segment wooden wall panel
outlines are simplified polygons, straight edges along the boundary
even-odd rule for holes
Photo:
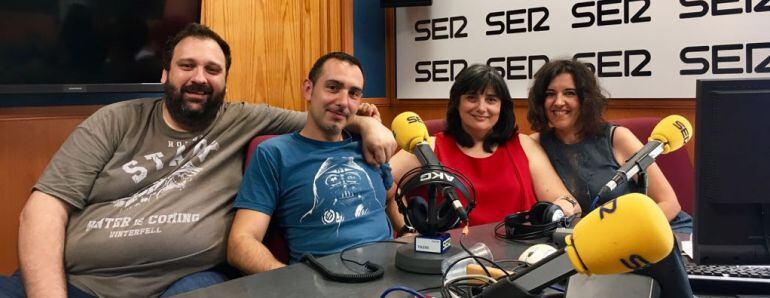
[[[223,36],[231,46],[233,62],[228,80],[227,100],[264,103],[295,110],[306,110],[306,104],[300,93],[300,85],[316,59],[327,52],[345,50],[352,53],[352,29],[344,29],[352,25],[352,0],[333,0],[329,1],[309,0],[302,1],[290,0],[205,0],[202,6],[202,23],[206,24]]]
[[[56,108],[0,108],[0,145],[0,180],[2,186],[0,190],[0,241],[0,274],[11,274],[17,267],[17,239],[19,214],[30,193],[32,187],[52,156],[74,128],[99,107],[97,106],[73,106]]]

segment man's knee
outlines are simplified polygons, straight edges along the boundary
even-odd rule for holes
[[[239,277],[242,274],[233,268],[228,266],[219,266],[208,270],[194,273],[181,278],[168,287],[161,297],[167,297],[203,288]]]
[[[6,276],[0,275],[0,296],[5,297],[25,297],[25,293],[20,273],[21,272],[17,271],[10,276]]]

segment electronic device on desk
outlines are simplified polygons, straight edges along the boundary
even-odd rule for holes
[[[642,194],[633,193],[624,195],[608,202],[592,211],[576,224],[572,234],[566,237],[567,247],[552,254],[516,275],[502,279],[484,289],[478,297],[533,297],[549,286],[577,273],[586,274],[617,274],[647,267],[662,260],[670,254],[674,245],[674,237],[666,217],[652,199]]]
[[[568,227],[575,216],[565,217],[563,210],[558,205],[544,201],[539,201],[531,207],[529,211],[513,213],[505,217],[502,223],[495,227],[495,235],[499,238],[504,238],[512,240],[529,240],[542,238],[552,236],[558,228],[564,228]],[[505,229],[504,235],[498,231],[503,225]]]
[[[693,248],[694,262],[701,265],[770,265],[770,159],[767,155],[770,150],[770,140],[767,133],[770,129],[770,118],[766,115],[770,107],[770,79],[730,79],[726,80],[698,80],[696,90],[696,124],[700,132],[696,144],[696,165]],[[715,266],[705,267],[690,265],[688,271],[693,291],[704,293],[714,291],[734,294],[748,292],[770,294],[770,282],[760,277],[768,275],[768,267]]]
[[[698,293],[711,294],[766,294],[770,293],[770,266],[752,266],[730,265],[704,265],[686,264],[685,267],[693,290]]]
[[[475,204],[475,192],[469,180],[458,172],[442,165],[434,154],[428,142],[429,135],[426,126],[417,114],[412,112],[403,112],[393,119],[392,126],[395,138],[402,149],[414,154],[420,162],[421,166],[406,173],[398,183],[395,199],[399,211],[404,217],[406,224],[414,228],[421,235],[415,236],[414,246],[406,245],[399,248],[395,260],[396,267],[409,272],[432,274],[442,274],[441,261],[447,256],[459,252],[458,248],[452,247],[447,231],[455,227],[463,220],[467,225],[468,216]],[[461,201],[461,197],[467,204],[467,210]]]

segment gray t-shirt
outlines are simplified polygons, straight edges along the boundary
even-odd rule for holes
[[[205,130],[195,133],[181,133],[172,129],[162,120],[162,99],[140,99],[113,104],[102,108],[79,125],[55,155],[34,188],[63,200],[77,208],[70,215],[66,231],[64,262],[69,282],[83,290],[99,296],[157,296],[176,280],[191,273],[204,270],[226,260],[226,238],[232,217],[231,205],[242,179],[244,148],[252,137],[262,134],[281,134],[301,129],[306,119],[305,114],[266,106],[240,103],[225,103],[213,123]]]

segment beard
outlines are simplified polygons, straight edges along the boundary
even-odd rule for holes
[[[316,112],[311,113],[313,120],[318,128],[327,134],[331,135],[334,134],[340,134],[346,125],[350,120],[351,116],[349,112],[343,109],[337,109],[331,108],[329,109],[344,115],[346,119],[340,122],[332,121],[326,121],[326,109],[322,110],[320,113]]]
[[[214,92],[210,85],[193,85],[179,88],[179,93],[176,88],[169,80],[164,83],[165,105],[169,113],[173,120],[183,127],[191,131],[199,131],[209,126],[217,116],[218,112],[224,101],[225,91],[219,92]],[[205,92],[208,96],[201,109],[193,109],[184,99],[184,94],[190,92]]]

